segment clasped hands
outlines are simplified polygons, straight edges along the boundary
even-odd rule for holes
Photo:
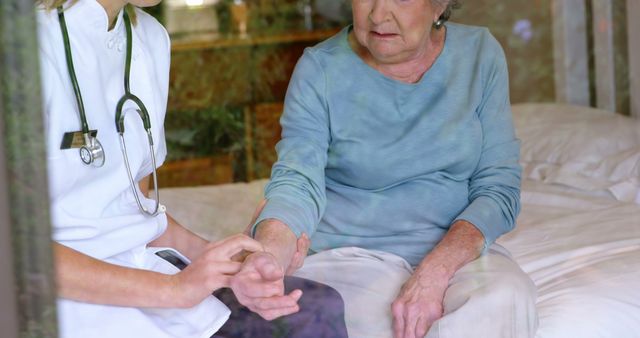
[[[299,253],[304,252],[305,256],[308,249],[309,241],[305,235],[297,240],[297,252],[286,272],[273,255],[265,251],[255,252],[247,256],[242,264],[238,273],[231,277],[230,286],[239,302],[265,319],[270,320],[294,313],[299,311],[298,301],[302,295],[302,291],[297,289],[285,295],[284,286],[284,276],[293,272],[301,262],[294,262]]]
[[[284,291],[284,276],[292,273],[302,266],[310,245],[310,239],[304,233],[296,242],[296,250],[288,266],[284,267],[278,261],[275,256],[265,250],[262,244],[248,236],[248,230],[255,221],[264,206],[264,201],[254,213],[252,221],[243,234],[238,234],[216,242],[208,243],[200,255],[193,260],[189,266],[179,273],[170,277],[173,285],[170,296],[173,303],[179,307],[189,307],[194,306],[210,295],[212,291],[227,287],[231,288],[240,303],[267,320],[272,320],[279,317],[294,313],[299,311],[298,301],[302,295],[302,290],[294,290],[286,295]]]

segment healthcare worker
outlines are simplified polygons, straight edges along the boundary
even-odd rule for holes
[[[39,0],[37,14],[47,153],[58,299],[59,329],[61,337],[181,337],[210,337],[228,320],[231,310],[210,293],[228,286],[242,263],[233,258],[243,252],[263,251],[262,245],[247,236],[237,235],[211,244],[185,229],[169,216],[158,200],[158,194],[147,197],[150,177],[155,180],[155,169],[162,164],[166,155],[163,125],[168,93],[170,54],[170,41],[165,29],[152,17],[134,6],[155,6],[160,0]],[[260,297],[260,307],[250,306],[261,318],[272,319],[299,311],[298,302],[303,292],[297,289],[285,294],[278,271],[259,271],[251,277],[253,297]]]

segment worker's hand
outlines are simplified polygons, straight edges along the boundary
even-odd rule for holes
[[[432,324],[437,320],[442,317],[443,311],[443,301],[445,292],[448,285],[448,279],[440,277],[435,274],[417,269],[414,273],[403,286],[397,297],[391,306],[393,317],[393,324],[394,338],[423,338],[427,333]]]
[[[302,294],[302,290],[295,290],[287,295],[284,294],[284,272],[274,256],[266,252],[257,252],[248,256],[245,260],[240,270],[231,280],[231,288],[240,303],[267,320],[272,320],[279,317],[300,311],[297,302]]]
[[[183,270],[177,274],[170,276],[171,290],[167,304],[173,303],[178,307],[190,307],[195,306],[217,289],[230,286],[232,276],[240,271],[242,263],[232,260],[233,256],[243,251],[252,252],[259,252],[263,251],[262,245],[258,242],[243,234],[238,234],[217,242],[208,243],[202,254],[195,259]]]

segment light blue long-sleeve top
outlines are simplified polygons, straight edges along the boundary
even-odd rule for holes
[[[385,251],[399,255],[415,266],[430,252],[456,220],[465,220],[476,226],[485,237],[485,249],[501,235],[512,229],[520,207],[519,201],[521,169],[518,163],[519,143],[514,134],[509,100],[507,67],[504,53],[495,38],[484,28],[447,23],[444,48],[433,65],[416,84],[408,84],[389,78],[367,65],[351,49],[347,39],[351,27],[347,27],[335,36],[305,51],[296,67],[289,85],[282,120],[282,139],[277,145],[278,160],[273,167],[270,181],[264,192],[268,201],[257,221],[273,218],[286,223],[298,237],[303,231],[312,238],[311,250],[316,252],[338,247],[354,246]]]

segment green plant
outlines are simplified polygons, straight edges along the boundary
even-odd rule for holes
[[[231,21],[231,15],[229,6],[230,6],[233,0],[220,0],[215,6],[216,8],[218,24],[218,29],[220,33],[225,34],[230,33]]]
[[[279,0],[275,1],[271,0],[253,1],[244,1],[248,3],[249,9],[249,17],[248,28],[249,34],[255,34],[264,35],[284,32],[301,28],[301,14],[296,0]],[[216,5],[217,17],[219,24],[219,32],[223,34],[227,34],[231,32],[232,21],[230,8],[233,4],[234,0],[220,0]]]
[[[242,109],[218,106],[205,109],[182,111],[168,111],[165,126],[165,135],[168,151],[167,159],[174,160],[241,152],[244,148],[244,130]]]

